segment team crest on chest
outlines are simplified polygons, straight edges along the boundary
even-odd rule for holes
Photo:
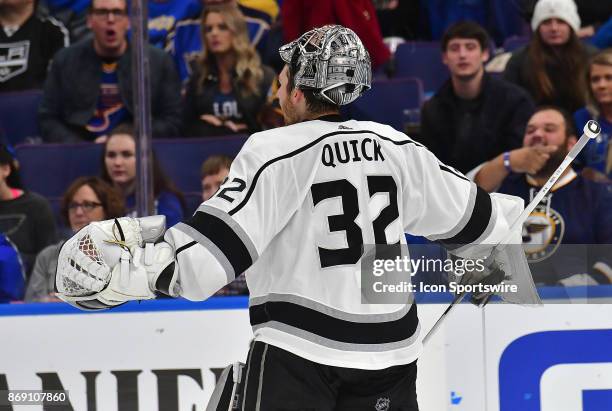
[[[26,71],[28,67],[28,60],[30,45],[30,41],[19,41],[19,42],[0,44],[0,82],[4,82]]]
[[[527,259],[529,263],[536,263],[545,260],[555,253],[562,241],[565,229],[565,223],[561,215],[553,209],[549,209],[547,214],[546,205],[540,204],[535,209],[530,215],[524,223],[522,232],[523,246]]]

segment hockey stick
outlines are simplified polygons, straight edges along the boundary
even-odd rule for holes
[[[589,120],[583,129],[583,133],[578,141],[566,156],[563,161],[536,195],[510,227],[507,235],[499,244],[495,246],[490,255],[484,262],[485,267],[490,267],[494,261],[497,254],[506,247],[512,238],[512,234],[517,228],[521,226],[554,185],[563,173],[584,147],[590,139],[594,139],[600,134],[601,129],[598,123],[593,120]],[[435,334],[444,320],[454,307],[458,305],[463,299],[467,293],[465,291],[455,297],[451,303],[439,318],[424,338],[423,345]],[[489,297],[480,304],[481,306],[487,303]]]

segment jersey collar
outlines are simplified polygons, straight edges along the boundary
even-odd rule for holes
[[[573,168],[570,168],[555,184],[550,191],[555,191],[560,188],[568,184],[575,179],[577,175]],[[526,179],[529,185],[533,186],[538,187],[536,181],[530,176],[526,174]]]
[[[329,115],[324,115],[313,120],[316,120],[332,122],[343,122],[346,120],[339,114],[327,114]]]

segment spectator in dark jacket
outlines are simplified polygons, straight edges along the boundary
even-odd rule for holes
[[[452,76],[422,109],[421,135],[418,139],[426,146],[443,162],[465,172],[505,151],[520,147],[525,125],[535,107],[528,95],[518,87],[499,79],[493,78],[484,72],[484,63],[488,58],[488,35],[482,27],[472,22],[460,22],[450,27],[442,38],[443,59]]]
[[[265,105],[275,76],[273,70],[263,65],[247,34],[247,26],[243,15],[236,6],[227,6],[209,7],[204,11],[202,18],[202,27],[204,50],[198,59],[186,88],[184,115],[185,132],[189,136],[215,136],[239,133],[248,134],[262,130],[258,120],[258,115]]]
[[[2,65],[0,71],[0,92],[16,91],[42,88],[51,59],[56,52],[69,44],[68,32],[64,26],[53,18],[44,19],[37,17],[34,13],[34,0],[0,1],[0,50],[2,50]]]
[[[589,57],[597,49],[585,47],[576,34],[580,27],[580,20],[574,0],[539,0],[535,8],[531,23],[534,33],[528,45],[515,51],[507,64],[504,74],[504,78],[522,87],[529,92],[537,105],[552,105],[563,108],[567,111],[573,112],[583,106],[586,93],[586,85],[584,81],[584,73]]]
[[[126,36],[129,23],[125,0],[94,0],[88,13],[88,24],[94,34],[94,40],[85,40],[59,52],[55,57],[45,85],[44,94],[39,111],[40,126],[43,140],[48,142],[105,141],[107,135],[118,124],[131,121],[133,114],[131,50]],[[170,137],[178,135],[181,120],[180,85],[177,73],[169,56],[159,49],[147,46],[149,60],[151,92],[151,106],[154,137]]]
[[[55,222],[50,204],[46,199],[35,193],[24,190],[21,184],[18,168],[18,164],[11,150],[7,148],[4,144],[0,144],[0,230],[16,247],[24,264],[27,278],[28,278],[37,253],[55,240],[56,231]]]

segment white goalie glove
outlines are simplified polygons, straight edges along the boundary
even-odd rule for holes
[[[180,291],[175,270],[174,250],[171,245],[163,241],[156,242],[165,232],[165,216],[152,216],[141,218],[130,218],[126,217],[91,223],[82,229],[66,242],[60,250],[55,281],[57,296],[63,300],[81,309],[88,310],[104,309],[119,305],[131,300],[154,299],[156,290],[174,297],[178,296]]]

